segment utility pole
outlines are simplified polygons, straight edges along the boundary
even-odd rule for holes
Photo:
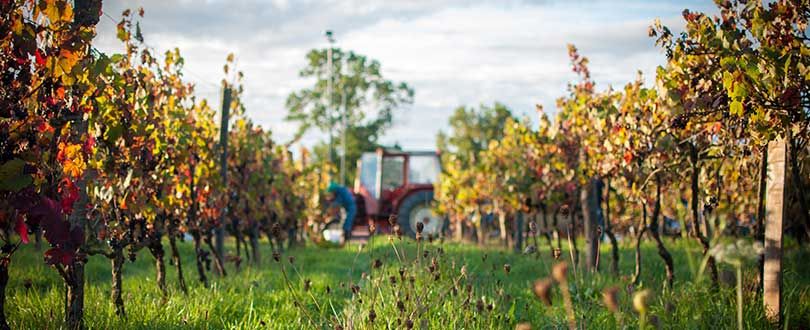
[[[342,123],[342,137],[341,142],[342,150],[340,164],[340,172],[341,184],[345,186],[347,185],[346,178],[346,159],[348,147],[347,143],[348,117],[347,98],[345,85],[341,84],[341,104],[343,110],[341,115]],[[348,59],[346,59],[341,67],[343,71],[348,65]],[[345,70],[342,75],[346,75]]]
[[[329,43],[329,47],[327,50],[327,58],[328,74],[329,76],[327,84],[327,96],[326,115],[328,124],[329,146],[328,150],[330,163],[334,163],[333,154],[333,150],[334,146],[333,142],[332,121],[332,101],[333,79],[333,67],[332,50],[335,39],[333,38],[333,34],[331,30],[325,31],[325,35]]]
[[[227,181],[227,156],[228,144],[229,114],[231,99],[231,92],[230,88],[226,86],[223,91],[221,124],[220,131],[220,138],[221,156],[220,160],[221,174],[224,192],[227,196],[229,192]],[[215,231],[215,240],[216,258],[221,258],[224,254],[224,228],[227,217],[228,207],[226,204],[220,216],[220,222]],[[220,259],[220,265],[223,260]]]

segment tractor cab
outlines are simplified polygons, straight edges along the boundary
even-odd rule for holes
[[[438,179],[440,172],[440,162],[437,152],[414,152],[388,151],[380,148],[373,152],[364,153],[358,161],[358,173],[354,185],[354,190],[358,213],[355,225],[366,225],[372,220],[382,231],[391,232],[387,221],[393,214],[403,233],[415,236],[417,223],[424,224],[423,235],[437,235],[445,228],[444,219],[436,215],[432,210],[434,184]]]

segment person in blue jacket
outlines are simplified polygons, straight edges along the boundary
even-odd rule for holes
[[[348,241],[351,237],[352,228],[357,211],[354,197],[351,191],[347,188],[335,182],[330,182],[327,188],[327,193],[331,194],[330,198],[328,198],[331,202],[331,206],[340,206],[346,211],[346,218],[343,225],[344,237],[345,241]]]

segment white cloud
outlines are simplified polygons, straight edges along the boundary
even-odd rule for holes
[[[142,26],[148,44],[160,50],[178,47],[186,59],[187,78],[197,84],[197,93],[215,104],[219,102],[218,82],[222,77],[222,66],[227,52],[237,53],[239,69],[245,72],[245,102],[250,116],[261,125],[272,129],[277,140],[286,141],[295,133],[296,125],[282,121],[285,115],[284,101],[290,92],[305,86],[308,82],[298,77],[298,71],[305,65],[305,54],[309,49],[326,46],[322,31],[333,28],[339,45],[380,61],[385,75],[391,79],[409,83],[416,91],[415,103],[397,113],[395,124],[383,138],[383,142],[398,142],[406,148],[433,149],[436,132],[446,126],[447,118],[456,106],[486,104],[499,101],[511,107],[516,114],[534,115],[534,104],[543,104],[547,112],[554,112],[554,99],[565,94],[567,82],[575,78],[569,67],[566,50],[566,43],[575,43],[582,54],[590,58],[593,77],[601,88],[611,85],[617,88],[635,78],[637,70],[642,69],[649,81],[656,65],[663,63],[663,56],[646,34],[646,27],[658,16],[675,29],[682,24],[680,13],[683,8],[705,10],[712,4],[633,0],[611,1],[449,1],[389,1],[383,2],[357,1],[219,0],[157,0],[127,1],[105,1],[104,11],[116,19],[125,6],[142,6],[147,10]],[[115,23],[103,17],[96,44],[103,52],[121,49],[115,39]],[[324,137],[313,131],[301,141],[310,146]]]

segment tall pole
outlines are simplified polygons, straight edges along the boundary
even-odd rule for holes
[[[341,142],[342,150],[340,164],[340,172],[341,184],[345,186],[346,184],[346,158],[348,149],[347,142],[348,118],[347,98],[345,86],[342,83],[341,88],[341,104],[343,109],[341,117],[342,121],[342,138]],[[346,67],[348,63],[348,59],[347,59],[342,67]]]
[[[227,196],[229,192],[227,181],[227,158],[228,140],[229,114],[231,99],[231,91],[229,87],[225,87],[223,91],[221,124],[220,131],[220,138],[221,156],[220,160],[221,174],[224,192]],[[224,248],[224,228],[227,217],[228,207],[226,204],[220,216],[220,222],[215,231],[215,247],[217,254],[217,258],[223,256]]]
[[[334,163],[333,154],[333,149],[334,145],[333,143],[332,120],[332,101],[333,79],[333,67],[332,50],[334,42],[333,34],[331,30],[326,30],[325,35],[329,43],[329,47],[327,50],[327,59],[328,73],[329,77],[327,83],[327,96],[326,115],[327,119],[329,140],[328,153],[329,162]]]

